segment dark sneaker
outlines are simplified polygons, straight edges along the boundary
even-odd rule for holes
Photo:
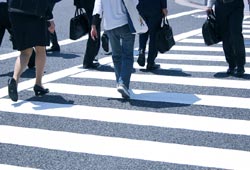
[[[145,65],[145,52],[143,50],[139,50],[139,55],[137,61],[138,65],[144,67]]]
[[[129,99],[130,98],[130,94],[127,88],[124,84],[118,84],[117,89],[118,92],[121,93],[122,97],[125,99]]]
[[[102,46],[102,47],[105,52],[109,52],[109,39],[107,35],[108,34],[103,34],[101,38]]]
[[[146,70],[147,69],[149,71],[155,70],[160,68],[160,64],[152,63],[154,64],[147,64]]]
[[[15,79],[13,78],[12,78],[8,80],[8,94],[11,100],[16,102],[18,99],[17,87],[17,83]]]

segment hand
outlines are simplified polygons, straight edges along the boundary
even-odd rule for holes
[[[98,38],[97,30],[95,25],[92,25],[91,32],[91,37],[94,41],[95,40]]]
[[[50,25],[49,23],[48,31],[51,33],[54,33],[55,29],[55,25],[54,21],[49,21]]]
[[[211,14],[213,11],[214,10],[210,7],[207,7],[206,11],[207,15]]]

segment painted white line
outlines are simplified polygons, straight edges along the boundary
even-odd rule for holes
[[[225,62],[225,58],[224,56],[212,55],[200,55],[196,54],[198,55],[182,54],[171,54],[167,53],[161,54],[159,53],[157,57],[157,59],[175,60],[186,60],[191,61],[189,60],[204,61],[212,61],[216,62],[221,61]],[[249,62],[250,62],[250,59],[248,58],[245,59]]]
[[[145,75],[133,74],[131,77],[131,81],[142,82],[150,83],[154,82],[160,84],[168,84],[189,85],[193,86],[210,87],[220,87],[227,88],[246,89],[250,89],[250,81],[238,80],[227,80],[219,79],[203,78],[183,77],[166,76],[156,75]],[[87,72],[82,72],[78,74],[76,74],[70,77],[80,78],[97,79],[111,80],[115,80],[115,78],[114,73],[106,72],[89,71]]]
[[[250,109],[250,98],[232,97],[225,96],[207,95],[193,94],[175,93],[171,93],[160,91],[137,90],[133,90],[131,93],[131,100],[139,100],[157,102],[163,102],[176,103],[190,105],[194,105],[213,106],[222,107],[235,108]],[[58,83],[49,83],[45,85],[50,89],[51,92],[55,93],[88,96],[103,97],[110,98],[121,98],[121,95],[117,92],[116,88],[94,86],[74,85]],[[75,90],[68,90],[73,89]],[[31,90],[33,89],[28,89]]]
[[[185,12],[183,12],[176,14],[170,15],[166,18],[170,19],[173,19],[188,15],[194,14],[195,13],[204,12],[204,10],[196,9],[194,10],[189,11]]]
[[[112,108],[100,107],[93,107],[80,105],[60,104],[40,102],[18,101],[18,103],[14,104],[8,99],[0,99],[0,110],[3,112],[8,112],[34,115],[54,117],[60,117],[73,119],[88,120],[102,121],[107,122],[129,124],[144,126],[151,126],[158,127],[179,129],[183,129],[208,132],[250,136],[250,121],[244,120],[225,119],[201,116],[180,115],[171,113],[161,113],[141,111],[131,110],[116,109]],[[20,106],[16,107],[19,103],[23,103]]]
[[[56,72],[46,75],[43,76],[43,82],[44,84],[48,82],[54,81],[59,79],[64,78],[71,75],[78,74],[76,73],[87,71],[87,69],[83,69],[82,66],[83,65],[80,65],[76,66],[66,69]],[[34,78],[23,82],[20,82],[18,85],[18,91],[20,91],[33,87],[35,82],[35,80]],[[0,89],[0,98],[4,97],[8,95],[8,91],[7,86],[6,87]],[[99,62],[103,65],[109,64],[110,60],[109,57],[107,57],[99,60]],[[7,81],[6,84],[7,85]]]
[[[194,36],[201,33],[202,30],[201,29],[198,29],[194,30],[187,32],[179,34],[174,36],[175,41],[179,41],[183,39],[185,39],[189,37]]]
[[[0,169],[3,170],[40,170],[38,169],[37,169],[26,167],[14,166],[12,165],[0,164]]]
[[[79,134],[67,132],[45,130],[28,128],[5,126],[0,125],[0,142],[32,147],[44,148],[49,149],[67,151],[81,153],[86,153],[99,155],[110,156],[134,159],[146,160],[164,162],[207,167],[231,169],[243,169],[250,166],[250,153],[245,151],[226,149],[196,146],[166,143],[150,141],[129,139],[114,137],[109,137],[85,134]]]
[[[172,47],[171,50],[180,51],[199,51],[199,52],[204,51],[213,52],[211,51],[216,52],[223,52],[223,48],[221,47],[204,46],[200,47],[196,46],[180,46],[176,45]],[[245,48],[246,50],[246,52],[250,52],[250,48]]]

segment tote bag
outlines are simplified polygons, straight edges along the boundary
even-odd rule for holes
[[[170,50],[175,44],[175,42],[173,34],[172,27],[170,26],[168,21],[167,18],[163,18],[160,30],[157,33],[157,39],[156,37],[157,42],[157,46],[158,50],[160,53],[164,53]]]
[[[76,8],[74,17],[72,19],[71,17],[70,24],[70,36],[69,34],[70,39],[75,40],[76,40],[87,34],[89,32],[88,19],[86,13],[85,14],[81,8]]]
[[[218,30],[216,22],[216,18],[214,12],[213,12],[209,14],[206,20],[202,26],[202,33],[205,44],[208,46],[215,44],[216,44],[221,41],[221,39],[218,33]]]

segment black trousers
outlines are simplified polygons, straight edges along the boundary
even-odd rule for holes
[[[3,2],[1,2],[0,5],[0,47],[2,42],[2,41],[6,28],[11,35],[11,24],[9,19],[8,10],[8,4]]]
[[[148,27],[148,32],[144,33],[139,35],[139,49],[145,51],[146,45],[149,37],[149,48],[147,62],[149,64],[153,64],[158,54],[158,50],[156,44],[156,38],[157,32],[160,28],[161,20],[162,20],[162,16],[160,15],[154,15],[150,16],[142,16],[144,19]]]
[[[92,14],[93,10],[85,9],[86,13],[88,17],[89,23],[89,35],[88,39],[85,53],[83,63],[85,65],[91,65],[93,62],[99,51],[100,47],[100,25],[96,25],[97,32],[98,34],[98,38],[95,40],[94,41],[91,37],[91,30],[92,18]]]
[[[216,19],[218,23],[218,28],[221,35],[222,36],[223,48],[226,60],[229,65],[230,68],[234,68],[236,67],[240,68],[244,67],[246,58],[244,40],[242,32],[242,26],[244,15],[244,4],[243,0],[234,0],[233,2],[229,3],[224,3],[220,0],[217,0],[215,4],[215,9]]]

